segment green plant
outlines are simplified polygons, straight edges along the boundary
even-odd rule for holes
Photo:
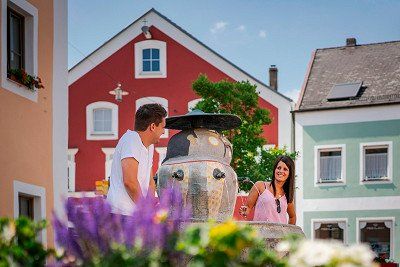
[[[242,125],[236,129],[223,132],[233,145],[233,155],[231,164],[239,177],[248,177],[253,183],[259,180],[268,180],[272,178],[272,169],[275,159],[282,154],[287,155],[295,159],[298,153],[289,153],[284,149],[272,149],[267,151],[263,149],[263,145],[267,142],[262,135],[263,131],[263,126],[271,123],[270,114],[269,110],[259,107],[259,96],[256,90],[256,86],[244,81],[238,82],[233,82],[225,80],[213,83],[204,75],[200,75],[196,81],[192,84],[193,90],[203,99],[194,107],[205,112],[216,113],[229,113],[234,114],[240,117],[242,121]],[[240,189],[247,191],[251,188],[252,184],[248,183],[240,183]]]
[[[22,266],[26,267],[35,266],[44,266],[48,256],[55,254],[53,249],[46,249],[41,242],[37,240],[38,235],[47,225],[46,221],[34,222],[29,219],[24,217],[21,217],[15,220],[7,218],[0,218],[0,266]]]
[[[188,266],[278,266],[285,266],[286,262],[285,259],[279,258],[275,252],[266,250],[262,240],[257,238],[255,230],[248,225],[240,225],[232,221],[216,224],[211,223],[202,225],[194,225],[187,228],[185,232],[181,235],[180,239],[177,245],[177,251],[183,251],[190,259]]]
[[[27,73],[24,69],[10,69],[8,72],[10,79],[14,80],[19,83],[20,83],[25,86],[32,91],[35,91],[35,88],[39,89],[44,87],[40,78],[38,77],[32,76]]]

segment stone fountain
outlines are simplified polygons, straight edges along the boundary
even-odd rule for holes
[[[158,171],[158,182],[159,195],[168,184],[178,188],[182,192],[183,206],[190,205],[193,213],[193,223],[201,223],[210,219],[221,221],[232,219],[238,190],[238,181],[236,173],[230,165],[232,158],[232,144],[220,132],[224,130],[233,129],[241,125],[241,120],[238,116],[230,114],[215,114],[205,113],[199,110],[194,110],[185,115],[166,118],[166,128],[180,130],[180,132],[172,136],[168,144],[166,157]],[[262,222],[253,222],[243,221],[242,223],[251,224],[266,241],[266,247],[273,248],[286,234],[295,233],[304,235],[300,227],[286,224]]]

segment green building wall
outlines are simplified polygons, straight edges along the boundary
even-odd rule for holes
[[[340,124],[309,126],[303,127],[303,161],[304,199],[334,198],[351,197],[390,196],[396,196],[400,195],[399,185],[400,175],[400,120],[390,120],[386,121],[378,121]],[[381,141],[392,141],[393,145],[393,183],[389,184],[360,184],[360,143],[375,142]],[[318,145],[331,145],[334,144],[346,144],[346,183],[338,186],[314,186],[314,147]]]

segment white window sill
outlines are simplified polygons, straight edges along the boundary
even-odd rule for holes
[[[344,183],[342,180],[338,180],[336,181],[322,182],[318,182],[314,185],[318,187],[331,186],[341,186],[345,185],[345,181]]]
[[[19,83],[8,78],[2,80],[2,86],[3,88],[16,94],[34,102],[37,102],[38,98],[38,90],[32,91],[30,89],[23,85]]]
[[[377,184],[391,184],[393,183],[392,179],[387,178],[383,178],[381,179],[376,179],[364,180],[360,181],[360,184],[364,185]]]
[[[139,73],[136,78],[138,79],[143,78],[143,79],[150,78],[165,78],[167,77],[165,73],[159,72],[153,72],[149,71],[147,72],[143,71]]]
[[[109,133],[111,134],[97,133],[93,133],[87,136],[87,140],[116,140],[118,139],[118,135],[117,134]]]
[[[112,132],[93,132],[89,135],[100,136],[100,135],[103,136],[109,136],[116,135]]]

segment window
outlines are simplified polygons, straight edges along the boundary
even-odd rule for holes
[[[383,258],[388,259],[393,257],[393,248],[394,234],[393,232],[394,218],[368,218],[364,219],[357,219],[359,232],[358,233],[358,241],[362,243],[368,243],[373,251],[380,257]]]
[[[103,101],[93,103],[87,106],[86,110],[87,122],[87,140],[114,140],[118,139],[118,105],[108,102],[101,102]]]
[[[93,110],[93,132],[97,134],[107,134],[111,133],[112,129],[112,109],[110,108],[99,108]]]
[[[143,72],[159,72],[160,70],[160,50],[158,49],[153,48],[149,49],[143,49],[142,51],[143,55],[142,56],[143,60],[143,64],[142,69],[143,67]]]
[[[345,181],[345,145],[336,145],[332,146],[330,145],[328,146],[319,146],[315,147],[315,170],[316,184],[323,185],[323,184],[344,183]]]
[[[75,179],[76,167],[75,156],[78,151],[78,149],[76,148],[71,148],[73,149],[68,149],[68,191],[70,192],[74,192],[75,190]]]
[[[5,89],[28,99],[37,103],[38,92],[28,90],[21,85],[8,78],[9,69],[23,69],[29,74],[33,76],[37,76],[38,62],[38,9],[27,1],[21,0],[9,0],[7,1],[1,1],[1,21],[0,26],[2,24],[1,39],[5,41],[1,43],[1,86]]]
[[[44,187],[26,183],[20,181],[14,180],[13,182],[14,204],[14,218],[18,218],[20,216],[25,216],[35,221],[39,221],[46,218],[46,191]],[[39,235],[39,240],[46,244],[46,228]]]
[[[328,239],[337,240],[342,242],[346,244],[347,242],[347,219],[325,219],[321,220],[313,220],[312,223],[313,239]]]
[[[380,142],[378,143],[366,143],[360,144],[360,183],[391,182],[392,178],[392,142]]]
[[[164,107],[168,114],[168,100],[164,98],[160,97],[142,97],[144,98],[137,99],[136,102],[136,111],[138,110],[140,106],[147,104],[157,103]],[[163,135],[161,135],[161,138],[168,138],[169,134],[169,133],[168,129],[165,129],[165,131]]]
[[[33,208],[34,204],[34,199],[32,196],[21,194],[20,193],[18,197],[19,207],[19,216],[24,216],[31,219],[32,220],[34,220],[34,212]]]
[[[166,49],[166,43],[161,41],[153,40],[146,40],[141,42],[135,43],[135,78],[139,79],[142,78],[167,78]]]
[[[115,148],[102,148],[102,151],[105,155],[105,179],[108,180],[111,174],[111,169],[112,165],[113,157],[115,150]]]
[[[8,7],[7,14],[7,69],[24,69],[24,17]]]

